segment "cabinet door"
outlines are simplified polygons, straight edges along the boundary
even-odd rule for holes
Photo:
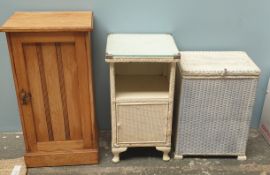
[[[143,104],[129,103],[121,103],[116,105],[117,115],[117,142],[120,144],[141,144],[162,143],[166,143],[166,134],[168,122],[168,103],[147,103]]]
[[[75,33],[15,33],[9,34],[10,46],[18,100],[25,137],[27,150],[28,152],[43,151],[55,151],[91,148],[96,147],[96,142],[93,141],[96,139],[95,131],[91,77],[88,42],[88,34],[83,32]]]

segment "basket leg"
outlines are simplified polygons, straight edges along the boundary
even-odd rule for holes
[[[175,159],[182,160],[183,159],[183,155],[176,155],[175,153],[174,158]]]
[[[248,159],[247,158],[245,155],[244,155],[240,155],[242,156],[237,156],[237,160],[243,161]]]
[[[163,160],[165,161],[169,161],[170,159],[169,155],[168,155],[171,149],[170,147],[156,147],[156,149],[163,152]]]
[[[122,147],[124,148],[112,148],[112,152],[114,156],[112,160],[112,162],[117,163],[120,161],[120,156],[118,155],[122,152],[123,152],[127,150],[127,147]]]

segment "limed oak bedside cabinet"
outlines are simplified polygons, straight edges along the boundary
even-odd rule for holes
[[[26,148],[25,160],[27,167],[53,166],[83,164],[92,164],[98,162],[98,149],[94,108],[91,61],[90,34],[93,28],[93,20],[91,12],[17,12],[10,17],[3,25],[0,30],[6,32],[11,60],[15,85]]]

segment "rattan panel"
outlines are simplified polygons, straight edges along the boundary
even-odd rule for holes
[[[257,79],[214,79],[210,80],[204,79],[192,79],[183,79],[182,82],[181,94],[178,123],[176,147],[176,155],[186,155],[190,154],[197,155],[241,155],[245,154],[247,140],[253,105],[255,98]]]
[[[117,105],[117,135],[118,143],[145,143],[154,142],[152,143],[161,142],[166,142],[166,136],[168,108],[168,104],[121,104]]]

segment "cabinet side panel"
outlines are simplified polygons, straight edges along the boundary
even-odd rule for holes
[[[110,84],[110,91],[111,107],[111,126],[112,134],[111,132],[112,138],[112,146],[116,146],[117,144],[117,130],[116,121],[117,123],[116,116],[116,109],[115,88],[115,63],[111,63],[109,64]]]
[[[80,104],[80,108],[82,123],[82,129],[84,144],[85,148],[89,148],[93,147],[92,127],[91,122],[92,124],[91,116],[92,118],[91,107],[91,102],[90,100],[92,97],[89,91],[89,83],[90,85],[89,78],[89,66],[88,61],[87,50],[85,42],[85,37],[84,33],[77,33],[75,39],[75,45],[77,62],[78,66],[79,96]]]
[[[59,77],[58,66],[56,47],[55,44],[51,43],[42,43],[41,47],[44,66],[45,79],[46,79],[49,102],[50,113],[52,125],[54,140],[57,141],[65,140],[66,138],[65,128],[64,115],[62,99],[61,95],[60,78],[64,78],[63,77]]]
[[[171,63],[169,70],[169,78],[168,80],[170,84],[169,87],[169,100],[168,117],[168,122],[166,134],[167,136],[167,144],[171,144],[172,127],[173,115],[174,96],[175,86],[175,79],[176,67],[176,63]]]
[[[91,125],[93,142],[92,144],[93,148],[97,148],[98,146],[98,128],[96,124],[96,120],[95,105],[95,98],[94,89],[93,82],[94,84],[93,74],[93,70],[92,63],[93,65],[92,58],[92,44],[91,40],[92,40],[90,32],[86,32],[85,35],[85,41],[88,61],[89,77],[89,85],[90,97],[91,121]]]
[[[67,108],[69,124],[70,134],[71,139],[82,139],[81,122],[81,117],[79,107],[80,102],[79,99],[79,90],[78,83],[79,85],[78,76],[78,67],[76,58],[75,53],[75,44],[73,43],[61,43],[61,57],[63,65],[64,83],[65,83],[66,97]]]
[[[32,97],[32,104],[34,116],[34,120],[36,128],[36,131],[37,141],[48,141],[49,139],[47,123],[45,110],[44,101],[44,97],[42,89],[42,84],[39,65],[38,60],[39,59],[37,54],[36,45],[34,44],[23,44],[23,49],[25,57],[26,64],[28,77],[30,83],[29,84],[30,89]]]

